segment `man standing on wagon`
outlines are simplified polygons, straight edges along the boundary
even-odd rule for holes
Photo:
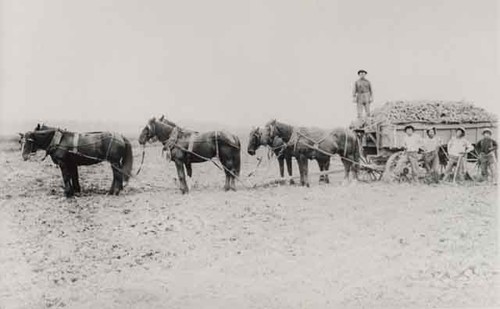
[[[370,117],[370,105],[373,100],[373,94],[371,84],[365,77],[368,71],[363,70],[359,70],[358,73],[359,79],[355,83],[353,90],[353,102],[357,104],[357,118],[362,119],[363,110],[365,109],[366,117]]]

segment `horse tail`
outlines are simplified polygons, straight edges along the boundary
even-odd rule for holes
[[[236,156],[236,166],[235,164],[236,172],[236,176],[240,176],[241,166],[241,151],[240,140],[237,136],[236,139],[238,142],[238,146],[240,146],[238,152],[238,154]]]
[[[240,175],[241,165],[241,147],[239,138],[236,136],[234,136],[236,146],[237,146],[236,152],[234,158],[234,173],[238,176]]]
[[[350,136],[352,137],[353,147],[353,152],[354,150],[353,157],[355,162],[359,162],[360,161],[361,153],[360,144],[356,135],[356,134],[351,133]]]
[[[125,143],[125,152],[122,159],[122,168],[123,172],[122,173],[125,181],[128,182],[128,181],[131,176],[132,169],[133,165],[133,157],[132,146],[129,140],[125,138],[123,138]]]

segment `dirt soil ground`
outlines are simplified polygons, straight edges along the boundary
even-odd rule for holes
[[[222,192],[223,174],[210,163],[194,165],[190,195],[181,195],[177,188],[175,167],[161,156],[161,147],[148,146],[143,171],[129,183],[120,196],[106,196],[112,179],[109,163],[80,168],[83,191],[80,197],[64,199],[59,169],[48,159],[42,162],[42,154],[24,163],[15,143],[3,143],[0,158],[0,308],[364,308],[499,307],[497,191],[496,186],[471,184],[460,186],[449,184],[430,185],[388,184],[382,182],[342,184],[342,175],[334,175],[329,185],[319,184],[315,176],[309,189],[285,184],[251,189],[240,183],[238,192]],[[255,167],[256,159],[243,154],[242,178],[249,184],[260,184],[277,175],[277,162],[264,159],[253,177],[246,177]],[[140,163],[140,149],[134,141],[135,171]],[[337,159],[332,159],[333,168],[339,168]],[[312,171],[317,171],[316,164],[311,162]]]

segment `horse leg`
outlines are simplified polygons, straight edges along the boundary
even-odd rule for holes
[[[317,158],[316,159],[320,172],[323,172],[324,170],[323,164],[321,160]],[[325,181],[325,177],[324,176],[326,175],[321,174],[319,178],[319,182]]]
[[[81,192],[81,188],[79,182],[78,166],[75,164],[71,166],[72,182],[72,183],[74,190],[75,193],[79,193]]]
[[[234,191],[236,191],[236,178],[240,175],[241,161],[240,152],[238,148],[236,155],[235,153],[233,157],[232,155],[231,165],[231,169],[230,170],[232,171],[231,180],[231,189]]]
[[[227,171],[225,171],[225,180],[224,191],[229,191],[231,188],[231,176],[229,172]]]
[[[329,160],[317,159],[318,167],[319,165],[320,172],[327,172],[329,169]],[[329,178],[328,174],[321,174],[320,177],[319,182],[329,183]]]
[[[186,172],[189,178],[190,177],[191,179],[192,175],[192,166],[190,162],[186,162],[185,164],[186,170]]]
[[[119,168],[115,169],[117,170],[117,183],[116,181],[117,188],[116,195],[118,195],[121,190],[123,190],[124,175],[123,174],[123,166],[121,163],[117,162],[115,165]]]
[[[323,161],[323,170],[325,171],[329,171],[330,162],[330,158],[328,157],[324,163]],[[325,183],[329,184],[330,183],[329,180],[329,175],[327,174],[323,175],[325,176],[324,179]]]
[[[304,175],[304,179],[306,187],[310,187],[308,175],[308,158],[304,156],[303,161]]]
[[[231,174],[230,183],[230,187],[232,191],[236,191],[236,178],[232,175]],[[233,172],[234,174],[234,169]]]
[[[59,165],[62,174],[64,185],[64,193],[67,198],[72,197],[74,194],[74,190],[72,186],[71,181],[72,176],[70,170],[66,164],[61,162]]]
[[[231,161],[231,166],[230,170],[232,174],[231,175],[231,190],[236,191],[236,178],[239,174],[239,166],[238,168],[239,163],[238,162],[234,162],[239,160],[240,159],[236,158],[235,159]]]
[[[351,163],[345,159],[343,157],[341,160],[344,166],[344,179],[343,183],[346,184],[349,180],[349,176],[351,165]]]
[[[298,156],[297,159],[297,163],[299,171],[300,179],[300,185],[303,186],[304,184],[304,171],[303,162],[301,156]]]
[[[280,177],[283,178],[284,178],[284,157],[282,156],[278,156],[277,161],[278,159],[279,167]]]
[[[291,156],[287,156],[285,159],[286,161],[288,174],[291,178],[292,176],[293,172],[292,165],[292,158]],[[295,183],[293,179],[292,178],[290,180],[290,184],[293,185]]]
[[[299,164],[299,168],[301,168],[301,185],[309,187],[308,172],[308,159],[305,155],[301,154],[299,157],[300,162]]]
[[[353,175],[355,181],[358,181],[359,162],[359,158],[355,156],[350,156],[350,158],[352,161],[350,165],[350,169],[352,169]]]
[[[230,172],[232,165],[232,161],[228,159],[224,156],[220,155],[219,158],[220,161],[223,167],[225,175],[225,180],[224,191],[229,191],[231,188],[231,184],[232,176]]]
[[[176,160],[175,159],[175,164],[177,171],[179,179],[180,185],[180,189],[182,193],[183,194],[189,193],[188,192],[189,190],[186,181],[186,177],[184,169],[184,164],[182,161]]]
[[[225,176],[225,181],[224,188],[223,186],[224,191],[229,191],[231,188],[231,177],[230,173],[226,170],[224,170]]]
[[[120,183],[121,175],[121,171],[117,170],[120,168],[113,162],[110,162],[111,164],[112,171],[113,175],[113,179],[111,187],[109,191],[109,194],[112,195],[118,195],[120,190]]]

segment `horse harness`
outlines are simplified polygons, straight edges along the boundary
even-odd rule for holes
[[[91,159],[100,161],[108,159],[110,154],[111,148],[116,140],[117,140],[116,133],[112,133],[110,137],[110,141],[108,146],[105,158],[103,159],[86,155],[78,151],[79,146],[87,146],[85,145],[79,145],[80,137],[83,134],[77,133],[72,133],[72,138],[71,147],[67,147],[63,146],[61,147],[61,142],[64,136],[64,132],[58,129],[56,130],[52,139],[48,147],[47,148],[46,153],[42,161],[48,156],[52,149],[56,149],[61,148],[66,149],[69,152],[81,156]]]
[[[189,137],[187,149],[178,144],[179,138],[180,129],[178,127],[174,127],[172,131],[171,135],[164,145],[164,150],[167,150],[167,157],[172,160],[171,152],[175,146],[176,147],[186,152],[194,155],[200,157],[199,155],[194,152],[194,145],[199,134],[192,132]],[[219,148],[218,131],[214,131],[214,139],[216,154],[216,156],[219,160]]]
[[[319,149],[319,145],[329,136],[329,133],[324,135],[321,139],[317,140],[315,140],[303,133],[298,129],[294,128],[288,143],[287,144],[294,147],[294,151],[296,151],[296,148],[300,140],[300,138],[304,138],[309,141],[313,143],[312,147],[308,144],[306,143],[302,143],[304,144],[310,148],[317,150]]]
[[[331,133],[325,134],[321,139],[317,140],[315,140],[303,133],[298,129],[294,128],[292,132],[291,136],[287,145],[291,146],[293,145],[295,151],[301,137],[302,137],[309,141],[313,143],[313,145],[312,146],[306,143],[302,143],[311,149],[316,150],[325,153],[324,151],[320,151],[319,146]],[[345,138],[344,151],[343,158],[347,158],[348,136],[347,128],[345,131]]]

